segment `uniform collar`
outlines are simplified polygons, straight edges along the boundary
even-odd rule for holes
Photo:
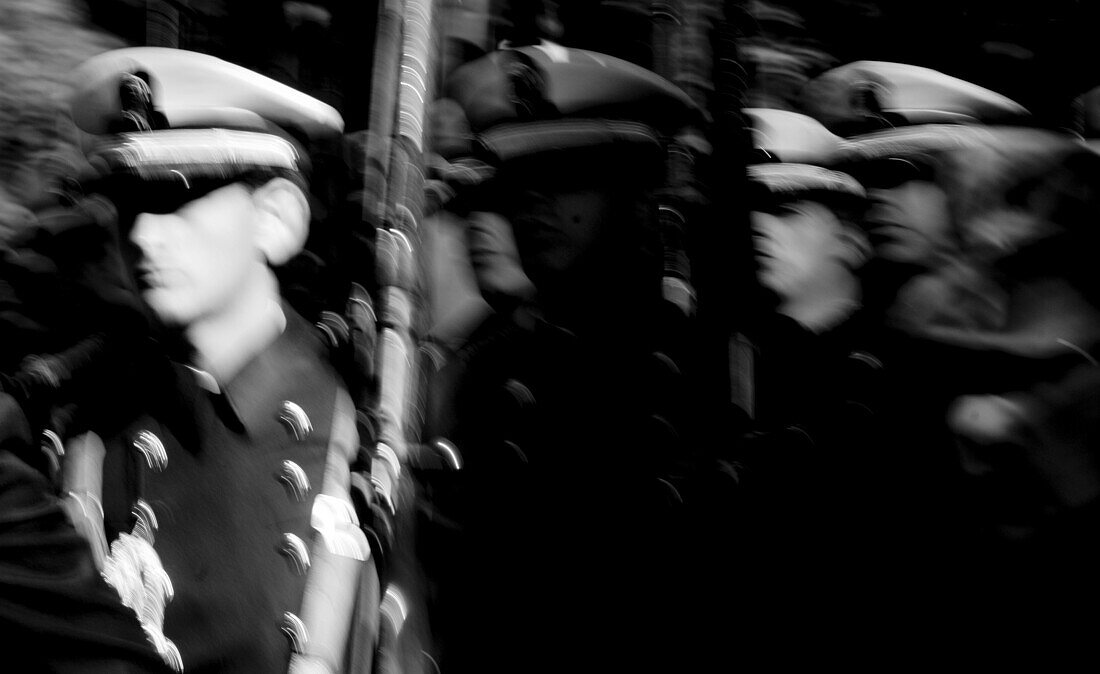
[[[280,396],[287,384],[287,372],[302,356],[303,345],[313,343],[309,324],[284,302],[281,307],[286,318],[286,327],[276,339],[253,358],[229,382],[218,382],[210,373],[188,366],[198,387],[208,392],[214,400],[219,412],[241,430],[250,434],[257,434],[261,427],[269,423],[279,408]]]

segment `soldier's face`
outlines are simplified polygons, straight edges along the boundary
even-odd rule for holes
[[[187,203],[174,212],[165,214],[142,213],[137,216],[130,237],[140,252],[136,270],[143,299],[165,324],[185,327],[195,322],[233,309],[235,301],[256,282],[256,274],[264,269],[266,264],[255,243],[256,214],[251,192],[241,184],[232,184]]]
[[[853,228],[844,226],[830,208],[818,202],[801,200],[786,205],[777,212],[751,212],[751,223],[754,235],[759,279],[762,285],[774,291],[784,300],[795,300],[823,289],[821,285],[852,277],[851,270],[862,262],[867,244]]]
[[[941,253],[949,248],[951,223],[947,195],[938,185],[926,180],[911,180],[889,187],[868,187],[870,204],[865,217],[865,225],[876,256],[889,261],[931,267],[935,265]]]
[[[576,268],[589,257],[612,216],[612,208],[610,198],[598,189],[578,188],[550,192],[524,191],[520,198],[521,204],[512,218],[517,241],[526,270],[537,278],[555,278]]]

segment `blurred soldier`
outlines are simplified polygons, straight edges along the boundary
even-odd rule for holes
[[[774,314],[761,316],[751,333],[759,353],[755,369],[755,430],[785,436],[780,442],[790,454],[789,476],[802,471],[824,456],[855,451],[856,426],[845,416],[858,401],[867,404],[860,371],[875,360],[870,356],[855,360],[848,356],[858,350],[861,289],[857,272],[869,253],[868,243],[856,224],[866,199],[861,186],[848,175],[805,164],[777,163],[749,166],[749,177],[758,193],[752,199],[750,218],[754,234],[759,283],[773,298]],[[810,454],[801,453],[812,446]]]
[[[754,144],[762,157],[771,161],[749,165],[748,174],[752,188],[748,204],[755,243],[758,282],[770,299],[765,314],[759,319],[761,346],[765,356],[781,354],[778,358],[762,359],[761,367],[774,368],[788,362],[787,376],[758,378],[757,424],[772,429],[807,421],[807,415],[829,418],[821,404],[838,382],[835,376],[818,377],[821,365],[841,362],[860,340],[853,320],[861,316],[863,292],[858,274],[871,251],[860,225],[868,199],[863,187],[851,175],[800,161],[826,163],[836,154],[839,139],[810,117],[787,111],[749,108],[745,114],[752,120]],[[792,387],[793,378],[801,382]]]
[[[842,143],[835,162],[864,182],[871,202],[863,221],[875,253],[863,276],[870,308],[889,331],[889,357],[899,363],[913,363],[910,338],[919,337],[927,345],[927,330],[936,324],[962,329],[994,330],[1006,320],[1008,296],[993,262],[1007,245],[1023,245],[1047,231],[1015,209],[1009,218],[1001,202],[1007,193],[1020,193],[1022,188],[1006,185],[1007,177],[1073,142],[1066,136],[1045,131],[1010,127],[932,124],[912,126],[855,137]],[[942,393],[957,388],[958,380],[1008,376],[1004,368],[992,367],[979,374],[981,358],[970,367],[943,369],[943,375],[957,381],[953,385],[942,379],[933,387]],[[928,373],[917,366],[911,374],[926,379]]]
[[[867,189],[870,202],[864,222],[875,253],[865,272],[865,287],[874,294],[867,301],[876,312],[894,304],[896,290],[913,275],[938,267],[953,258],[958,246],[952,235],[949,194],[956,191],[941,167],[945,157],[957,149],[978,146],[990,138],[985,125],[1026,122],[1029,114],[1022,106],[997,93],[937,71],[908,64],[874,61],[857,61],[827,71],[804,87],[806,111],[835,133],[845,137],[831,160],[835,167],[852,174]]]
[[[774,314],[760,316],[752,337],[756,345],[757,432],[739,444],[743,515],[736,523],[746,551],[736,562],[740,571],[759,579],[757,588],[745,593],[753,609],[788,636],[833,640],[852,630],[904,640],[938,600],[954,598],[955,569],[938,561],[956,544],[948,519],[953,501],[943,496],[946,455],[910,438],[924,438],[922,407],[909,404],[923,394],[908,388],[913,381],[904,350],[883,337],[877,301],[878,288],[867,285],[866,262],[873,249],[862,227],[871,212],[888,213],[875,191],[848,174],[820,167],[786,163],[792,157],[856,171],[858,163],[837,163],[856,143],[844,141],[811,120],[791,118],[790,111],[749,110],[760,154],[780,161],[748,167],[760,190],[751,203],[760,285],[774,293]],[[882,248],[905,260],[936,266],[935,246],[925,245],[924,230],[914,227],[911,240],[900,236],[897,248]],[[828,608],[839,603],[855,608],[843,626],[828,622]],[[895,142],[887,152],[904,152],[904,134],[890,131]],[[948,230],[950,214],[942,201],[938,228]],[[857,174],[870,180],[883,179],[882,167]],[[796,618],[773,606],[798,606]]]
[[[841,600],[835,588],[843,586],[843,602],[884,612],[888,607],[872,604],[871,588],[887,579],[891,563],[884,554],[881,569],[856,571],[868,548],[866,541],[890,506],[879,490],[883,474],[867,479],[882,467],[871,448],[877,446],[877,389],[881,364],[864,343],[860,269],[871,251],[859,223],[868,202],[863,187],[848,174],[801,162],[827,162],[836,152],[839,139],[810,117],[787,111],[748,108],[745,115],[752,120],[754,144],[761,158],[769,161],[748,166],[750,223],[753,230],[759,286],[770,299],[748,333],[754,344],[754,431],[728,449],[741,476],[735,508],[729,514],[729,535],[737,540],[739,553],[732,559],[730,572],[755,579],[739,593],[745,611],[752,617],[743,628],[756,641],[772,644],[789,637],[829,640],[838,636],[818,609]],[[860,629],[874,628],[860,620]]]
[[[111,437],[89,434],[70,443],[63,468],[64,487],[87,514],[105,575],[139,617],[151,642],[176,671],[259,672],[345,671],[351,654],[370,657],[370,648],[351,643],[350,632],[370,640],[371,629],[350,628],[362,581],[368,581],[368,549],[348,497],[349,461],[358,447],[352,403],[327,358],[320,334],[281,299],[274,270],[301,250],[310,229],[309,163],[301,142],[338,136],[343,122],[332,108],[254,73],[202,54],[167,49],[139,48],[104,53],[79,68],[71,104],[76,123],[95,138],[89,157],[101,176],[88,187],[114,202],[143,301],[163,328],[161,344],[168,351],[146,369],[153,385],[143,389],[145,415]]]
[[[1063,135],[1031,129],[980,124],[1006,120],[1013,107],[1003,101],[977,107],[959,84],[939,87],[941,79],[920,86],[901,78],[894,84],[914,97],[905,127],[852,137],[843,145],[837,161],[865,184],[872,199],[865,222],[877,255],[864,278],[876,311],[882,314],[881,356],[892,373],[886,414],[891,426],[905,430],[891,451],[909,465],[914,520],[935,550],[986,559],[992,551],[982,531],[992,510],[1017,524],[1037,514],[1030,486],[1036,476],[1009,459],[1018,450],[991,450],[1017,431],[1015,407],[985,393],[1011,391],[1060,378],[1067,363],[1080,363],[1095,326],[1095,309],[1076,283],[1059,277],[1064,273],[1079,276],[1063,248],[1054,249],[1052,242],[1069,240],[1054,223],[1068,214],[1076,221],[1084,221],[1087,178],[1065,179],[1088,152]],[[956,593],[986,591],[993,596],[1011,573],[962,579],[948,566],[932,567]],[[978,601],[966,609],[977,622],[999,617]],[[921,124],[948,112],[966,115],[965,124]],[[972,484],[964,476],[955,445],[962,437],[964,468],[985,473]],[[997,454],[1008,463],[995,462],[1004,470],[988,472],[987,457]],[[1035,588],[1029,581],[1020,585],[1021,599]],[[1060,184],[1073,198],[1055,198]],[[1062,444],[1063,457],[1079,456]],[[960,594],[944,597],[961,604]]]
[[[545,43],[541,46],[498,51],[456,69],[444,89],[468,121],[472,154],[497,169],[472,198],[450,207],[465,220],[469,259],[461,269],[467,293],[450,292],[464,302],[472,295],[483,319],[468,331],[435,381],[454,388],[446,397],[455,407],[437,415],[439,430],[459,448],[465,461],[462,496],[450,509],[462,526],[462,537],[442,568],[438,617],[449,647],[443,669],[494,671],[571,668],[593,671],[664,665],[674,668],[699,653],[681,648],[695,616],[682,601],[699,576],[651,592],[651,584],[690,567],[689,552],[676,546],[680,533],[668,525],[668,493],[654,467],[656,452],[672,450],[676,434],[648,407],[657,361],[652,355],[661,289],[661,254],[652,193],[662,185],[665,159],[662,133],[671,133],[693,113],[684,95],[653,73],[611,57]]]
[[[971,607],[960,605],[964,581],[946,559],[970,549],[968,523],[959,516],[965,497],[959,486],[949,433],[942,419],[953,388],[945,381],[955,373],[936,358],[938,353],[922,347],[903,329],[899,331],[896,317],[910,312],[906,289],[924,275],[954,264],[960,256],[952,200],[955,191],[946,167],[951,152],[981,144],[988,135],[987,127],[970,124],[917,124],[855,136],[842,143],[834,165],[856,177],[866,187],[869,203],[862,220],[874,254],[861,273],[864,296],[864,339],[882,367],[881,387],[876,398],[877,422],[882,432],[877,461],[872,465],[887,507],[882,509],[883,531],[891,532],[889,549],[896,573],[920,573],[912,584],[895,587],[894,601],[916,614],[938,600],[953,606],[953,618],[965,620]]]
[[[535,289],[521,266],[511,225],[499,215],[476,209],[484,206],[481,194],[496,172],[496,167],[476,155],[474,137],[463,109],[452,99],[439,99],[429,108],[429,187],[435,206],[430,226],[424,232],[429,268],[430,289],[428,295],[430,322],[428,339],[450,353],[459,350],[478,325],[495,311],[506,315],[532,299]]]
[[[968,393],[987,392],[1027,398],[1039,409],[1046,405],[1045,396],[1073,405],[1056,382],[1078,369],[1092,370],[1100,339],[1100,312],[1097,308],[1097,291],[1088,252],[1095,246],[1098,199],[1096,189],[1100,160],[1093,151],[1067,138],[1045,135],[1043,147],[1029,146],[1015,135],[1002,130],[995,157],[971,180],[970,188],[987,197],[960,210],[959,235],[967,266],[976,278],[998,292],[994,321],[975,320],[976,311],[948,312],[941,309],[928,312],[907,326],[924,339],[965,351],[976,364],[986,360],[1013,365],[982,377],[962,379],[959,385],[969,387]],[[981,445],[999,438],[1005,441],[1023,430],[1018,425],[1037,425],[1031,432],[1043,432],[1038,411],[1022,412],[1018,424],[1007,410],[1015,406],[974,399],[958,403],[951,420],[954,428]],[[1066,509],[1085,504],[1100,492],[1085,482],[1092,470],[1065,471],[1079,481],[1075,487],[1051,477],[1053,494]],[[931,306],[946,299],[965,306],[975,301],[957,290],[960,281],[943,273],[922,287],[921,303]],[[957,172],[974,165],[974,152],[957,157]],[[1042,525],[1040,513],[1030,514],[1038,519],[1023,527]],[[973,402],[973,416],[965,410]],[[1031,390],[1037,385],[1047,393]]]
[[[945,398],[945,423],[956,443],[953,456],[972,523],[973,557],[989,570],[971,577],[972,593],[988,605],[991,624],[1031,630],[1075,619],[1074,606],[1100,598],[1094,571],[1100,552],[1097,542],[1100,479],[1096,451],[1100,304],[1091,256],[1097,245],[1097,218],[1100,157],[1072,138],[1029,130],[997,129],[994,145],[958,154],[952,163],[963,188],[956,223],[962,256],[959,265],[924,276],[906,298],[916,308],[901,327],[914,338],[914,352]]]

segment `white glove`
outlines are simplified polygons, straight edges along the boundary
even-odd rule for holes
[[[174,591],[171,581],[152,545],[142,537],[130,534],[121,534],[111,545],[109,554],[106,558],[103,571],[104,578],[118,593],[123,603],[134,611],[149,638],[167,664],[177,671],[182,671],[182,662],[178,649],[163,633],[164,614],[167,603],[172,599]]]

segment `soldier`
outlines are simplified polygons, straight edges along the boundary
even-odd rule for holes
[[[858,341],[853,319],[861,316],[863,291],[858,273],[870,254],[870,246],[859,224],[868,202],[863,186],[848,174],[822,167],[837,153],[840,140],[813,119],[798,113],[768,109],[747,109],[745,115],[752,120],[754,144],[760,156],[771,161],[749,165],[750,197],[747,204],[754,237],[758,282],[768,300],[758,322],[764,355],[784,354],[780,357],[763,361],[769,369],[788,362],[790,372],[774,381],[768,375],[758,378],[757,426],[775,427],[807,420],[806,414],[816,414],[824,390],[808,386],[819,367],[810,363],[842,360]],[[816,402],[802,406],[800,390]],[[787,351],[777,343],[792,345],[791,339],[801,346]],[[802,384],[792,388],[789,377],[799,378]]]
[[[1075,184],[1056,174],[1060,153],[1082,168],[1087,152],[1065,136],[1040,130],[982,125],[1001,120],[1016,107],[999,98],[983,106],[975,105],[961,83],[927,82],[919,88],[903,78],[887,83],[910,98],[904,127],[851,137],[842,144],[837,162],[864,183],[872,200],[865,222],[876,253],[864,280],[880,329],[880,355],[890,374],[883,419],[898,434],[889,451],[896,465],[907,467],[897,490],[911,504],[907,522],[926,559],[924,577],[938,579],[934,592],[977,624],[1000,617],[979,602],[964,606],[959,597],[963,591],[994,601],[987,606],[1007,608],[998,597],[1006,581],[1018,586],[1020,606],[1036,586],[1016,574],[1019,569],[986,544],[982,529],[992,509],[1009,519],[1035,516],[1031,475],[1013,461],[1000,462],[1019,453],[1008,440],[1018,431],[1016,409],[993,393],[1027,389],[1037,381],[1051,381],[1066,364],[1079,364],[1088,348],[1096,311],[1047,265],[1056,260],[1063,270],[1071,270],[1070,257],[1043,246],[1022,252],[1057,229],[1046,217],[1055,213],[1052,184]],[[937,560],[950,554],[988,560],[1013,572],[963,579],[952,566]],[[1059,446],[1067,463],[1080,457],[1071,442]],[[963,124],[921,123],[952,118],[966,112]],[[1055,333],[1074,348],[1040,336]],[[1074,487],[1094,482],[1086,471]],[[994,455],[999,471],[991,471],[986,461]],[[1077,203],[1065,212],[1088,212]],[[1082,180],[1072,190],[1085,194]],[[965,476],[968,469],[988,477]],[[1081,385],[1067,377],[1068,389]],[[1072,408],[1060,399],[1053,407]],[[1055,400],[1065,396],[1053,386]]]
[[[661,289],[661,260],[652,193],[662,185],[665,157],[662,134],[690,116],[682,92],[647,70],[608,56],[545,44],[498,51],[456,69],[444,89],[469,125],[472,153],[497,169],[475,193],[448,206],[465,229],[469,258],[460,267],[468,292],[450,291],[464,306],[476,306],[479,323],[467,331],[436,380],[440,400],[455,404],[433,416],[464,456],[463,491],[448,510],[462,526],[462,537],[441,568],[439,626],[447,645],[445,668],[509,671],[568,667],[592,671],[648,666],[698,654],[677,649],[693,621],[664,619],[670,615],[693,616],[680,585],[667,592],[645,590],[650,581],[675,568],[690,568],[689,553],[675,546],[680,533],[670,526],[654,458],[658,450],[673,451],[677,437],[646,408],[657,362],[652,356]],[[705,585],[694,575],[684,583]],[[567,560],[551,550],[569,551]]]
[[[352,633],[370,641],[372,630],[351,628],[353,610],[370,576],[369,550],[348,496],[349,462],[358,448],[352,402],[328,360],[320,334],[282,299],[274,271],[304,247],[311,219],[308,158],[301,142],[330,140],[342,131],[341,117],[327,105],[247,70],[199,53],[136,47],[103,54],[80,66],[71,105],[76,124],[95,138],[89,158],[102,174],[89,188],[112,199],[142,299],[162,331],[163,358],[145,367],[144,415],[111,437],[88,434],[71,442],[63,470],[65,489],[98,526],[103,572],[138,615],[151,641],[175,670],[234,672],[345,671],[352,656],[371,656],[349,637]],[[367,607],[357,615],[370,621],[377,614]]]
[[[753,336],[756,347],[756,432],[738,446],[746,517],[741,518],[742,569],[759,579],[758,589],[746,594],[756,611],[805,635],[841,638],[815,608],[841,601],[861,612],[889,618],[890,629],[902,634],[916,625],[912,620],[939,599],[952,599],[959,586],[953,570],[938,561],[947,550],[956,550],[944,464],[951,456],[908,438],[929,436],[918,424],[922,392],[908,391],[915,373],[906,368],[908,352],[883,336],[876,289],[863,264],[874,251],[910,272],[920,264],[935,268],[952,250],[951,219],[943,189],[937,203],[914,200],[909,205],[939,207],[928,228],[920,220],[891,239],[868,239],[862,227],[869,216],[903,218],[871,187],[860,183],[849,173],[789,162],[791,157],[847,169],[867,168],[858,175],[884,190],[892,154],[916,159],[939,142],[954,143],[955,135],[926,133],[907,147],[901,130],[869,136],[883,143],[844,141],[818,124],[785,111],[751,110],[758,149],[779,162],[749,166],[749,175],[762,189],[752,203],[751,221],[757,237],[759,283],[775,295],[775,314],[760,316]],[[837,163],[856,147],[882,151],[874,170],[856,163]],[[796,604],[804,620],[795,623],[783,613],[773,613],[777,598]],[[858,619],[843,626],[877,633],[882,623]],[[907,179],[924,177],[920,173],[901,174]],[[900,162],[902,169],[915,169],[914,163]]]
[[[956,255],[957,243],[953,237],[949,194],[956,191],[943,167],[948,156],[957,150],[980,145],[989,141],[988,124],[1016,123],[1028,119],[1028,112],[1016,102],[990,90],[931,69],[908,64],[876,61],[859,61],[843,65],[819,75],[804,88],[805,109],[827,128],[844,137],[831,159],[836,168],[852,174],[867,189],[870,202],[864,221],[875,254],[866,271],[866,285],[874,294],[868,303],[882,311],[894,304],[894,292],[912,276],[941,266]]]
[[[874,380],[878,373],[875,356],[862,352],[862,293],[859,271],[871,251],[859,223],[867,201],[864,189],[851,175],[798,161],[825,163],[835,153],[839,139],[812,118],[788,111],[749,108],[757,154],[772,161],[748,165],[750,224],[753,230],[758,285],[766,299],[747,332],[754,345],[752,433],[727,449],[742,476],[727,535],[735,537],[739,552],[730,561],[733,572],[756,580],[741,592],[746,612],[763,620],[744,627],[762,642],[791,634],[774,630],[780,625],[801,637],[833,635],[814,608],[837,600],[831,593],[837,582],[845,586],[848,601],[858,605],[868,600],[872,575],[853,575],[853,562],[866,550],[862,539],[871,528],[869,512],[854,505],[868,500],[884,506],[870,483],[864,481],[866,450],[874,436]],[[834,552],[828,559],[817,557],[816,551],[827,546]],[[776,607],[797,605],[797,619]]]
[[[844,374],[849,354],[858,351],[862,293],[858,271],[869,255],[869,245],[857,223],[866,198],[861,186],[847,174],[803,164],[779,163],[749,166],[749,176],[758,194],[752,199],[750,218],[755,242],[758,282],[771,297],[773,312],[760,317],[752,332],[761,353],[756,365],[755,428],[762,431],[799,430],[811,444],[831,447],[840,424],[837,415],[848,397],[867,395],[847,386],[855,383],[855,369]],[[868,365],[873,357],[847,363]]]
[[[990,571],[971,576],[969,591],[987,611],[989,628],[1043,629],[1075,614],[1069,607],[1096,599],[1096,507],[1100,493],[1100,474],[1096,469],[1097,344],[1100,339],[1100,321],[1091,253],[1096,247],[1097,180],[1100,164],[1095,153],[1071,137],[1020,129],[997,129],[995,145],[959,153],[951,164],[961,175],[955,226],[961,250],[958,264],[921,276],[904,298],[917,310],[900,326],[912,339],[911,356],[921,369],[920,384],[938,400],[938,413],[955,444],[945,448],[966,507],[955,510],[970,517],[967,554]],[[925,451],[933,457],[945,450],[929,444]]]
[[[1091,424],[1087,412],[1075,422],[1070,421],[1088,393],[1100,337],[1100,318],[1089,253],[1095,246],[1096,186],[1100,163],[1094,152],[1071,139],[1046,136],[1042,146],[1028,146],[1005,137],[996,162],[991,161],[971,185],[987,198],[960,213],[959,229],[968,265],[975,277],[998,292],[993,321],[965,320],[943,309],[928,313],[924,322],[909,327],[922,337],[962,352],[973,362],[992,361],[976,371],[1001,369],[978,379],[975,375],[960,381],[970,395],[956,401],[949,418],[953,429],[967,442],[968,469],[988,463],[971,455],[996,444],[1026,446],[1037,455],[1034,472],[1050,483],[1050,495],[1058,505],[1030,510],[1021,504],[997,503],[1007,510],[998,514],[990,501],[990,515],[1004,517],[1002,535],[1011,529],[1023,539],[1043,530],[1055,513],[1077,509],[1100,494],[1096,475],[1083,457],[1078,468],[1054,470],[1059,461],[1069,461],[1069,446],[1083,452]],[[958,290],[959,280],[940,275],[937,294],[929,291],[929,304],[946,296],[957,304],[974,303],[969,294]],[[1068,432],[1048,423],[1051,418],[1087,435],[1071,440]],[[996,464],[1008,457],[988,455],[989,463]],[[960,168],[973,163],[968,155],[960,158]],[[1044,436],[1042,443],[1026,435]]]

